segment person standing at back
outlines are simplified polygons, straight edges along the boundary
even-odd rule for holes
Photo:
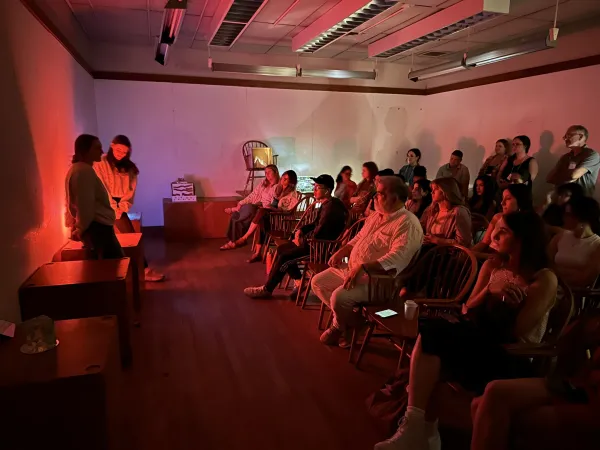
[[[115,219],[115,213],[110,203],[107,191],[93,168],[93,164],[100,161],[103,153],[102,146],[98,137],[82,133],[76,140],[72,164],[66,176],[65,184],[66,200],[65,225],[71,229],[71,240],[82,241],[84,245],[92,250],[95,257],[99,259],[115,259],[124,257],[124,253],[116,237],[114,229]]]
[[[421,157],[421,151],[417,148],[413,148],[408,151],[406,160],[407,164],[400,169],[398,175],[402,176],[408,187],[412,186],[413,182],[413,176],[415,168],[419,166]]]
[[[463,152],[459,150],[454,150],[451,155],[449,163],[440,167],[435,178],[454,178],[459,184],[461,193],[465,199],[468,198],[470,175],[468,168],[462,164],[463,156]]]
[[[584,188],[585,195],[590,197],[594,195],[596,182],[600,169],[600,155],[586,145],[589,136],[589,132],[584,126],[578,125],[573,125],[568,129],[563,138],[566,145],[570,151],[561,157],[555,167],[547,176],[547,182],[556,186],[566,183],[576,183],[580,185]]]

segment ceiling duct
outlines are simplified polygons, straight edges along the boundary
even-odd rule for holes
[[[368,50],[369,57],[389,58],[422,45],[445,37],[462,30],[508,13],[510,8],[510,0],[464,0],[428,17],[387,36],[369,45]]]
[[[187,0],[168,0],[164,9],[161,29],[155,53],[155,60],[164,66],[166,63],[170,46],[174,44],[179,34],[183,21],[187,6]]]
[[[292,50],[297,52],[312,53],[317,51],[360,27],[367,22],[389,10],[398,5],[402,8],[408,7],[398,0],[345,0],[340,2],[329,11],[318,19],[312,24],[294,37],[292,41]]]
[[[210,25],[209,40],[209,46],[228,47],[232,46],[253,19],[267,2],[269,0],[221,0]]]

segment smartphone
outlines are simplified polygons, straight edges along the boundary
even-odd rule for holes
[[[390,309],[388,309],[374,313],[378,316],[384,318],[390,317],[398,314],[397,312]]]

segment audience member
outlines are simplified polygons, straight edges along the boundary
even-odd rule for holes
[[[459,183],[460,191],[465,199],[468,198],[470,176],[468,168],[462,164],[463,152],[459,150],[454,150],[451,155],[449,163],[441,166],[437,173],[436,178],[453,178]]]
[[[244,293],[251,298],[268,298],[287,273],[298,285],[301,279],[301,273],[295,260],[307,256],[309,252],[308,239],[335,240],[340,236],[344,229],[347,221],[348,211],[342,201],[332,196],[334,189],[334,180],[330,175],[324,174],[314,179],[314,195],[316,202],[320,203],[315,221],[300,228],[296,232],[292,241],[278,247],[274,261],[270,269],[266,284],[258,287],[245,288]],[[297,295],[297,289],[292,295]]]
[[[399,178],[392,176],[381,177],[377,185],[376,204],[376,213],[367,218],[364,226],[357,236],[336,252],[329,261],[330,268],[312,278],[312,289],[319,299],[331,308],[333,316],[332,326],[321,335],[320,341],[327,345],[338,345],[343,348],[350,346],[348,333],[355,325],[356,318],[353,309],[357,304],[368,300],[368,278],[366,271],[370,270],[393,271],[397,274],[403,271],[409,264],[421,246],[423,234],[417,218],[403,207],[408,197],[408,188]],[[342,262],[348,257],[347,265]]]
[[[431,182],[432,199],[433,203],[422,213],[421,222],[425,234],[424,239],[424,243],[437,245],[444,244],[457,244],[470,247],[472,239],[471,228],[471,218],[469,210],[464,205],[464,201],[457,182],[454,178],[439,178]]]
[[[114,259],[124,257],[124,253],[115,234],[114,228],[116,216],[114,210],[111,206],[106,189],[93,168],[94,162],[100,162],[103,153],[101,143],[96,136],[82,134],[75,140],[72,164],[66,176],[65,185],[66,203],[65,224],[71,231],[71,240],[82,241],[85,247],[91,249],[95,257],[101,259]]]
[[[377,175],[379,170],[377,166],[374,162],[370,161],[364,163],[362,169],[362,180],[358,185],[357,190],[354,195],[350,200],[352,206],[351,210],[356,214],[362,214],[366,209],[371,199],[375,192],[375,178]]]
[[[282,175],[278,185],[276,186],[273,201],[267,208],[261,207],[255,215],[247,232],[239,239],[235,241],[236,248],[245,245],[250,237],[259,229],[259,235],[252,257],[246,262],[251,263],[260,261],[262,258],[261,254],[263,245],[266,237],[266,233],[269,229],[270,224],[268,214],[272,211],[292,211],[300,201],[301,195],[296,189],[297,181],[297,176],[296,172],[292,170],[288,170]]]
[[[536,160],[528,155],[531,145],[529,137],[522,135],[514,138],[512,142],[513,155],[506,159],[500,168],[498,174],[498,183],[501,189],[505,189],[510,184],[526,184],[531,190],[533,182],[537,176],[538,172],[538,164]]]
[[[388,168],[378,171],[378,172],[375,178],[375,187],[383,175],[384,176],[395,176],[393,169]],[[375,199],[374,195],[373,195],[366,210],[364,212],[364,216],[367,217],[374,212],[375,212]]]
[[[241,200],[235,208],[228,208],[224,211],[231,215],[227,235],[229,241],[219,249],[223,250],[228,250],[236,248],[235,241],[246,233],[260,207],[267,208],[272,204],[275,195],[275,191],[280,179],[278,168],[274,165],[268,165],[265,169],[265,179],[245,198]]]
[[[561,157],[556,165],[547,176],[547,182],[556,185],[572,182],[581,185],[584,189],[585,195],[590,196],[594,196],[596,182],[600,169],[600,155],[595,151],[586,146],[589,135],[588,131],[584,126],[578,125],[573,125],[568,129],[563,138],[567,147],[570,151]]]
[[[427,170],[425,166],[419,166],[421,165],[414,167],[413,178],[413,183],[421,179],[427,179]]]
[[[413,177],[415,168],[419,166],[421,157],[421,151],[417,148],[413,148],[408,151],[406,160],[407,164],[402,167],[399,171],[398,175],[402,176],[407,186],[412,186],[413,181]]]
[[[432,408],[427,407],[436,401],[432,394],[441,380],[458,382],[469,391],[481,393],[490,381],[498,379],[528,377],[532,371],[528,360],[510,356],[504,349],[503,344],[519,341],[539,343],[545,331],[549,313],[554,304],[557,292],[557,278],[548,267],[549,260],[545,251],[547,243],[541,218],[532,212],[520,212],[505,215],[505,226],[495,235],[501,258],[489,260],[483,264],[471,296],[463,306],[462,313],[426,319],[419,324],[420,331],[410,361],[410,380],[408,386],[408,407],[396,433],[389,439],[376,445],[374,450],[395,450],[426,449],[428,437],[436,433]]]
[[[496,194],[494,186],[495,186],[495,181],[490,176],[484,175],[480,175],[475,181],[473,188],[473,194],[469,201],[469,208],[472,213],[480,214],[490,220],[496,210],[496,205],[495,198]]]
[[[93,167],[108,192],[110,204],[115,212],[116,217],[115,226],[117,233],[136,233],[128,214],[133,203],[136,189],[139,170],[131,158],[132,147],[129,138],[123,135],[118,135],[113,139],[108,153],[102,156],[100,161],[94,163]],[[164,275],[148,267],[147,259],[144,259],[145,273],[145,281],[152,282],[159,282],[165,279]]]
[[[507,139],[500,139],[496,142],[495,149],[495,153],[486,159],[483,164],[479,172],[478,176],[486,176],[490,177],[494,180],[496,180],[498,172],[503,162],[508,158],[511,145]]]
[[[551,259],[554,263],[557,274],[571,287],[588,287],[592,285],[600,274],[600,207],[597,201],[588,197],[578,197],[570,200],[564,207],[564,230],[552,239],[549,250]]]
[[[351,180],[352,172],[352,167],[345,165],[347,166],[343,166],[340,172],[336,178],[336,186],[334,196],[339,199],[345,204],[347,208],[350,208],[351,204],[350,200],[356,191],[357,190],[357,186],[355,182]]]
[[[481,241],[472,247],[472,251],[480,258],[486,258],[494,254],[498,251],[497,242],[494,238],[495,234],[501,230],[505,225],[502,219],[505,214],[517,212],[529,212],[533,210],[531,191],[524,185],[514,184],[508,186],[502,193],[502,203],[501,201],[502,212],[494,215]]]
[[[412,196],[406,203],[405,208],[414,214],[420,219],[422,217],[423,213],[432,203],[431,186],[430,182],[425,179],[419,179],[413,183],[412,190]]]
[[[552,193],[548,195],[547,203],[543,208],[541,212],[541,216],[551,231],[553,235],[561,231],[563,224],[564,207],[570,199],[584,196],[584,190],[581,185],[574,183],[567,183],[556,187]]]

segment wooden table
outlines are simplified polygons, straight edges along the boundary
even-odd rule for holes
[[[169,198],[163,198],[164,231],[166,239],[172,241],[187,241],[205,238],[225,238],[229,222],[230,215],[224,212],[225,209],[235,207],[241,198],[237,196],[231,197],[198,197],[198,202],[174,202]]]
[[[398,369],[400,368],[406,348],[408,342],[416,339],[418,335],[418,326],[419,314],[417,313],[413,319],[407,319],[404,314],[404,307],[403,302],[394,302],[391,304],[367,306],[363,307],[363,314],[367,321],[369,326],[358,355],[356,362],[356,366],[358,367],[362,358],[364,351],[376,328],[383,330],[383,332],[375,336],[389,338],[393,341],[399,341],[396,343],[394,342],[401,352],[398,364]],[[375,313],[388,309],[395,310],[398,314],[384,318],[380,317]]]
[[[20,353],[20,347],[26,341],[22,328],[17,327],[15,338],[0,342],[0,397],[2,404],[0,411],[0,449],[5,450],[37,450],[57,447],[63,450],[106,450],[114,438],[117,418],[108,416],[108,411],[118,411],[112,405],[118,398],[120,370],[117,319],[113,316],[55,321],[55,329],[59,344],[56,348],[43,353],[31,355]]]
[[[55,320],[75,319],[107,315],[114,315],[118,317],[120,350],[124,366],[131,362],[130,329],[133,315],[132,274],[129,257],[121,259],[72,261],[49,263],[39,267],[19,288],[19,297],[22,319],[26,320],[41,315],[46,315]]]
[[[133,279],[133,303],[135,310],[139,312],[141,309],[141,299],[142,293],[145,289],[144,258],[144,253],[142,233],[126,233],[124,234],[117,234],[117,238],[127,257],[131,259],[132,263]],[[69,240],[61,250],[59,261],[76,261],[90,259],[91,256],[89,250],[85,249],[82,242]]]

